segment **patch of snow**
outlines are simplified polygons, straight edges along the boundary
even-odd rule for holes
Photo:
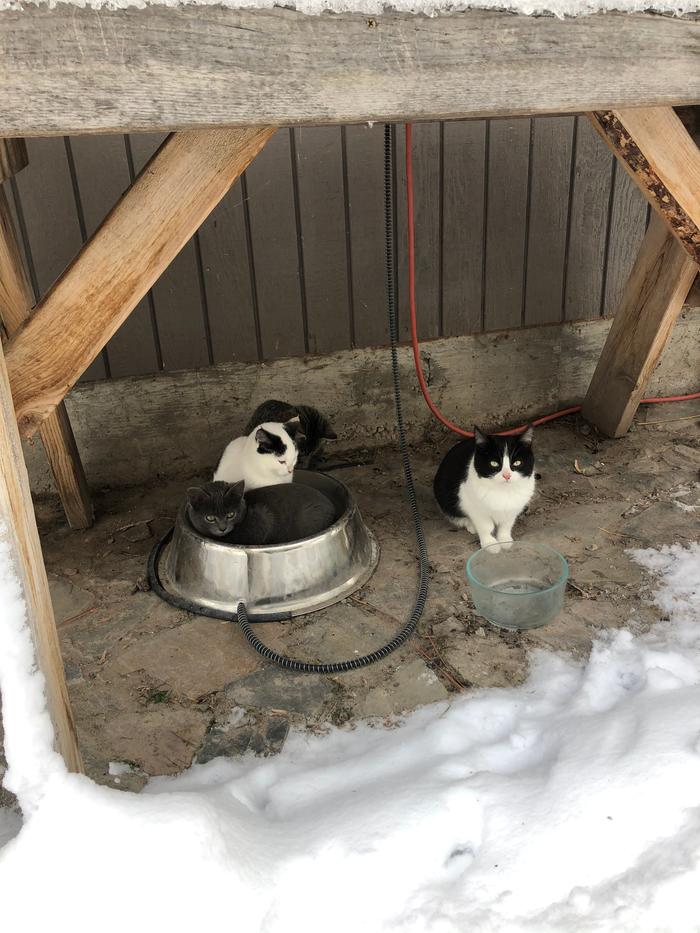
[[[292,930],[427,933],[586,933],[690,933],[698,929],[700,866],[700,544],[632,552],[635,559],[660,578],[655,600],[667,619],[642,636],[621,629],[598,638],[585,665],[544,651],[535,653],[528,681],[521,688],[485,690],[416,711],[391,730],[361,726],[320,736],[292,733],[280,755],[266,759],[217,759],[174,778],[153,778],[142,794],[120,793],[69,773],[50,778],[20,834],[0,852],[1,915],[13,933],[56,927],[68,916],[73,930],[121,931],[127,925],[186,933],[195,928],[287,933]],[[64,894],[78,879],[81,910],[77,916]],[[29,677],[23,658],[18,681]]]
[[[658,12],[679,15],[700,10],[700,0],[477,0],[471,3],[464,0],[366,0],[293,0],[283,3],[278,0],[184,0],[184,3],[203,6],[213,5],[239,9],[255,9],[264,10],[276,7],[285,7],[309,15],[318,15],[326,12],[377,15],[389,11],[435,16],[444,13],[462,12],[471,9],[507,11],[529,15],[550,14],[560,18],[582,16],[603,12]],[[36,5],[54,8],[60,3],[67,2],[76,7],[102,9],[144,8],[148,6],[174,6],[185,5],[179,0],[37,0],[28,0]],[[22,0],[0,0],[0,9],[22,9]]]
[[[33,813],[37,808],[52,778],[63,776],[66,770],[62,759],[53,749],[53,727],[46,708],[44,676],[36,667],[33,644],[26,618],[26,610],[21,587],[12,563],[8,529],[0,523],[0,689],[4,730],[4,743],[7,768],[2,785],[15,794],[25,815]]]

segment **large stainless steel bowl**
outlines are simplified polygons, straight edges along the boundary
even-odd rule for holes
[[[203,606],[233,612],[242,600],[250,613],[286,613],[300,615],[329,606],[357,590],[370,578],[379,560],[379,549],[375,538],[367,528],[348,488],[333,477],[321,473],[298,470],[293,481],[314,487],[326,494],[336,506],[338,518],[332,526],[319,534],[293,543],[268,546],[242,546],[223,543],[201,536],[190,525],[183,507],[178,515],[172,540],[162,561],[164,584],[170,592]]]

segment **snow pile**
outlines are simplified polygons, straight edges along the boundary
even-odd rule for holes
[[[182,3],[204,6],[213,5],[239,9],[270,9],[274,7],[285,7],[309,15],[317,15],[326,12],[343,13],[347,12],[376,15],[389,11],[435,16],[444,13],[462,12],[469,9],[509,11],[530,15],[547,14],[563,17],[583,16],[605,11],[630,12],[659,12],[679,15],[700,10],[700,0],[477,0],[473,3],[466,0],[290,0],[286,2],[279,0],[182,0]],[[68,2],[73,6],[100,9],[144,8],[151,5],[180,6],[180,0],[27,0],[40,6],[56,7],[58,3]],[[0,9],[21,9],[24,0],[0,0]]]
[[[543,652],[536,655],[528,682],[516,690],[490,690],[418,711],[395,730],[360,728],[319,737],[292,736],[279,756],[264,760],[216,760],[171,779],[153,779],[142,795],[124,794],[72,775],[53,775],[21,833],[0,852],[0,916],[12,933],[62,927],[61,920],[77,931],[225,929],[268,933],[401,930],[410,933],[594,931],[684,933],[699,929],[700,900],[700,545],[635,552],[635,559],[661,578],[656,600],[665,618],[646,636],[623,630],[600,637],[586,666]],[[6,717],[8,737],[27,727],[14,710]],[[0,657],[8,647],[0,625]],[[12,773],[32,764],[27,757]]]

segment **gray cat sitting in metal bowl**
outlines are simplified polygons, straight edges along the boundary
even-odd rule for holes
[[[326,495],[313,487],[300,484],[282,484],[260,487],[247,492],[243,481],[230,484],[219,480],[187,489],[187,516],[192,527],[202,536],[236,545],[262,545],[283,544],[308,538],[330,527],[338,517],[334,505]]]

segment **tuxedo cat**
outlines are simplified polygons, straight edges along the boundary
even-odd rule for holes
[[[291,482],[298,455],[297,442],[302,442],[303,438],[298,421],[293,420],[284,424],[272,422],[263,423],[253,429],[248,435],[237,438],[230,442],[224,451],[213,477],[214,481],[233,483],[244,480],[247,492],[263,486]]]
[[[317,489],[301,484],[278,484],[247,491],[243,481],[232,484],[218,481],[187,489],[187,514],[192,527],[203,536],[235,544],[254,545],[289,543],[309,537],[329,527],[336,519],[336,510],[330,499]]]
[[[474,439],[466,439],[453,446],[445,456],[435,476],[433,487],[436,500],[445,517],[454,525],[477,533],[482,547],[490,545],[510,546],[512,528],[518,516],[528,504],[535,491],[534,458],[532,446],[533,429],[529,427],[520,434],[509,437],[485,435],[476,427]]]
[[[295,418],[299,420],[302,438],[297,444],[299,451],[298,467],[307,467],[321,451],[324,439],[337,439],[337,435],[333,430],[327,418],[315,408],[305,405],[292,405],[286,402],[271,399],[262,403],[254,412],[245,430],[249,434],[256,426],[265,422],[287,422]]]

